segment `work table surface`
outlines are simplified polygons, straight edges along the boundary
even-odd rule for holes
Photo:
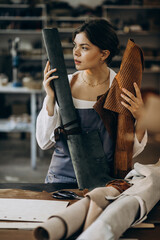
[[[71,189],[82,196],[86,192],[84,191],[80,191],[77,186],[76,184],[44,184],[34,183],[36,184],[30,183],[32,184],[26,183],[0,183],[0,198],[28,198],[37,199],[52,200],[52,192],[62,189]],[[149,214],[147,219],[146,222],[149,223],[154,223],[155,227],[156,228],[131,228],[126,231],[121,238],[121,239],[148,240],[159,240],[160,238],[160,202],[157,203],[157,204],[152,210]],[[0,240],[35,240],[34,236],[33,235],[33,230],[22,230],[10,229],[4,230],[6,229],[0,229]],[[77,200],[69,200],[70,204],[72,204]],[[77,238],[73,236],[67,240],[72,240]],[[23,190],[27,190],[28,191],[23,191]],[[34,192],[33,196],[32,192]],[[37,192],[36,196],[35,192]]]

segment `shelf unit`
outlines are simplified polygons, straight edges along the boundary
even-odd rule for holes
[[[142,48],[144,53],[145,67],[143,75],[142,88],[153,88],[158,89],[160,94],[160,46],[159,41],[160,43],[160,28],[157,19],[159,19],[160,9],[160,5],[155,6],[153,5],[103,5],[103,16],[112,22],[113,26],[114,25],[120,40],[121,46],[121,50],[120,56],[114,58],[111,65],[113,69],[118,70],[118,66],[120,66],[121,61],[124,49],[126,45],[129,38],[134,39],[135,42]]]
[[[23,95],[29,95],[30,99],[31,118],[31,122],[27,123],[23,124],[25,123],[12,124],[12,123],[10,120],[6,119],[0,119],[0,132],[29,132],[31,135],[31,165],[32,169],[35,169],[36,167],[37,151],[36,136],[35,135],[36,131],[35,126],[37,114],[37,101],[38,101],[40,105],[42,103],[41,96],[43,92],[43,90],[29,89],[25,87],[13,88],[11,84],[6,85],[8,86],[0,87],[0,94],[12,94],[25,96]]]
[[[36,169],[37,151],[37,146],[35,134],[35,124],[38,112],[41,106],[42,102],[42,96],[44,92],[42,89],[31,89],[24,87],[12,87],[12,64],[11,57],[8,40],[13,40],[17,37],[20,38],[19,46],[18,50],[20,61],[18,68],[18,77],[22,82],[23,77],[32,77],[34,81],[42,81],[44,55],[44,51],[42,39],[42,34],[41,30],[45,27],[47,23],[46,18],[46,4],[35,4],[33,8],[28,4],[0,4],[0,36],[1,34],[0,43],[0,60],[2,64],[0,64],[0,73],[3,73],[7,75],[9,79],[9,84],[6,86],[0,86],[0,95],[6,99],[12,103],[18,99],[19,102],[23,101],[23,102],[27,101],[30,102],[29,111],[31,120],[29,123],[25,123],[21,122],[17,123],[12,122],[7,118],[0,118],[0,132],[21,132],[30,133],[31,137],[31,165],[32,169]],[[6,57],[10,60],[9,62],[5,61]]]
[[[14,40],[16,36],[20,39],[18,51],[20,60],[20,63],[18,69],[19,78],[23,79],[22,78],[27,75],[27,77],[31,73],[35,80],[39,80],[42,79],[43,59],[44,49],[43,51],[42,35],[41,30],[45,27],[47,23],[46,18],[46,4],[35,4],[34,8],[27,4],[0,4],[0,30],[1,38],[0,55],[10,55],[9,45],[8,40]],[[12,81],[12,76],[11,71],[8,73],[10,81]],[[31,63],[25,56],[31,57]],[[10,69],[13,66],[9,66]]]
[[[120,56],[116,56],[113,60],[111,66],[115,71],[118,71],[121,61],[123,53],[129,38],[133,38],[138,45],[142,48],[144,52],[145,64],[145,70],[143,76],[142,87],[147,88],[153,87],[160,90],[160,63],[159,59],[160,53],[160,28],[157,20],[157,26],[154,22],[154,19],[159,17],[160,11],[160,5],[133,5],[135,4],[127,5],[107,5],[103,4],[102,7],[102,17],[108,19],[114,25],[120,40],[121,46],[121,51]],[[48,25],[52,27],[58,27],[60,34],[61,39],[64,52],[64,56],[68,73],[74,72],[75,70],[72,54],[72,38],[71,40],[73,29],[81,23],[89,16],[83,15],[75,17],[69,16],[55,16],[47,16]]]

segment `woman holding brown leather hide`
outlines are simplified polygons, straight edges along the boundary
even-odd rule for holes
[[[119,42],[116,34],[113,28],[109,22],[103,19],[94,19],[86,22],[73,32],[73,53],[75,64],[77,71],[73,74],[68,76],[70,84],[74,105],[76,109],[82,132],[90,132],[97,130],[99,134],[106,157],[106,164],[108,164],[111,176],[114,169],[117,177],[121,177],[130,170],[132,157],[138,155],[145,147],[147,139],[146,133],[138,128],[140,112],[143,107],[143,102],[139,88],[141,80],[142,71],[141,50],[130,40],[128,44],[128,54],[134,55],[121,65],[120,71],[117,75],[112,69],[108,67],[114,56],[118,53],[119,47]],[[61,132],[55,141],[55,131],[61,124],[61,119],[59,113],[59,109],[56,101],[54,92],[50,86],[50,82],[57,79],[59,76],[52,75],[57,69],[51,69],[48,61],[44,71],[44,80],[43,82],[46,94],[42,109],[37,119],[37,130],[36,135],[39,146],[44,149],[55,147],[51,162],[45,182],[56,183],[54,182],[76,183],[76,179],[69,152],[66,140],[64,136]],[[129,64],[133,67],[126,67],[126,73],[123,69],[128,61],[134,61]],[[139,65],[134,65],[135,60]],[[109,97],[113,95],[111,102]],[[116,109],[112,109],[112,106],[116,107]],[[119,136],[121,132],[125,133]],[[118,166],[117,161],[121,163]],[[125,59],[128,57],[125,54]]]

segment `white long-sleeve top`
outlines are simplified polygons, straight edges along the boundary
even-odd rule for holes
[[[45,150],[50,148],[54,146],[55,142],[54,135],[54,130],[58,127],[60,126],[60,119],[59,108],[57,103],[55,103],[54,111],[54,115],[53,116],[49,116],[46,108],[46,99],[45,97],[42,108],[37,118],[36,127],[36,137],[38,144],[39,145],[41,149]],[[135,134],[134,140],[133,153],[133,158],[140,154],[144,149],[145,145],[146,147],[147,139],[147,132],[145,132],[145,134],[141,142],[139,142]],[[110,88],[116,74],[111,68],[110,70]],[[71,82],[72,78],[78,72],[75,72],[75,73],[68,76],[69,78],[69,82]],[[95,102],[91,101],[90,101],[89,105],[90,104],[93,106]],[[76,100],[75,102],[73,98],[73,103],[77,104],[77,102]],[[86,102],[85,100],[84,103]]]

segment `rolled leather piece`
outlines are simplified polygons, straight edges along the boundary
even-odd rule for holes
[[[79,230],[82,226],[85,220],[86,215],[88,210],[90,200],[87,198],[83,198],[85,199],[80,200],[77,202],[68,207],[64,210],[50,217],[46,222],[39,225],[34,231],[34,235],[36,239],[41,240],[47,240],[45,239],[52,240],[65,239],[73,234]]]
[[[66,225],[64,221],[60,218],[59,217],[55,217],[50,219],[41,225],[37,227],[34,231],[34,235],[36,239],[41,240],[56,240],[64,238],[66,234]],[[57,230],[58,228],[58,232]]]
[[[109,201],[109,199],[113,201],[94,222],[94,223],[87,228],[76,240],[85,240],[92,239],[96,240],[103,239],[108,240],[113,239],[118,240],[119,238],[129,227],[134,226],[146,220],[147,216],[152,209],[158,202],[160,198],[160,164],[160,160],[155,164],[142,164],[138,163],[138,162],[134,164],[134,170],[130,171],[126,177],[130,183],[134,184],[117,197],[114,198],[106,197]]]
[[[91,239],[98,240],[100,239],[111,240],[111,239],[118,240],[121,236],[132,224],[136,218],[139,212],[139,203],[137,199],[136,198],[132,196],[128,196],[124,197],[122,196],[110,204],[96,220],[77,238],[75,239],[80,240],[87,240]]]
[[[109,175],[109,169],[107,164],[107,160],[103,150],[102,144],[98,132],[94,131],[90,133],[82,134],[81,131],[76,114],[75,107],[74,107],[69,83],[66,69],[60,40],[58,30],[55,28],[51,29],[45,29],[44,28],[42,32],[47,53],[51,68],[57,68],[57,72],[54,74],[59,76],[59,78],[52,81],[52,86],[55,92],[56,99],[59,106],[62,123],[65,133],[69,132],[69,134],[66,134],[67,141],[72,162],[79,188],[83,190],[85,188],[92,189],[96,187],[104,186],[109,181],[113,179]],[[75,129],[78,129],[76,133]]]
[[[119,196],[120,192],[120,191],[115,188],[111,186],[106,186],[108,187],[104,187],[96,188],[90,192],[85,195],[87,197],[90,199],[89,209],[88,210],[85,221],[83,229],[83,231],[89,227],[97,218],[110,203],[106,198],[106,196],[109,196],[114,197]]]
[[[64,210],[50,217],[46,222],[39,225],[34,231],[34,236],[39,240],[47,240],[45,239],[52,240],[65,239],[69,237],[84,227],[84,229],[88,228],[96,219],[102,212],[110,203],[111,202],[106,199],[106,196],[110,196],[115,197],[119,195],[120,193],[118,190],[113,187],[101,187],[93,190],[85,195],[86,197],[82,199],[71,205]]]
[[[134,119],[132,115],[129,110],[124,107],[120,102],[125,100],[121,98],[122,88],[125,88],[133,94],[135,95],[135,91],[134,88],[133,83],[136,82],[140,89],[142,78],[142,74],[144,66],[144,59],[142,50],[139,46],[135,44],[133,40],[129,39],[123,56],[119,72],[117,74],[114,79],[111,87],[104,103],[104,109],[110,110],[118,113],[117,136],[118,140],[116,144],[115,156],[114,169],[114,173],[117,178],[124,178],[128,172],[132,169],[133,142],[134,140]]]
[[[141,207],[141,212],[144,212],[143,217],[147,217],[147,215],[160,199],[160,171],[160,159],[154,164],[141,164],[137,162],[134,165],[134,170],[129,173],[126,177],[133,185],[125,191],[123,193],[124,196],[135,196],[141,204],[142,201],[143,203]],[[134,175],[134,171],[139,174]],[[137,222],[142,220],[141,217]]]
[[[46,50],[50,64],[51,69],[55,68],[58,70],[53,74],[60,77],[59,78],[54,80],[55,81],[51,81],[51,87],[55,90],[56,100],[59,106],[61,118],[62,120],[62,124],[65,125],[75,120],[77,120],[76,112],[74,107],[70,89],[65,63],[60,39],[59,38],[58,30],[55,28],[51,28],[53,29],[43,29],[42,32]],[[66,128],[67,129],[73,128],[73,125],[71,125]],[[75,122],[74,126],[78,127],[78,123],[76,124]]]

